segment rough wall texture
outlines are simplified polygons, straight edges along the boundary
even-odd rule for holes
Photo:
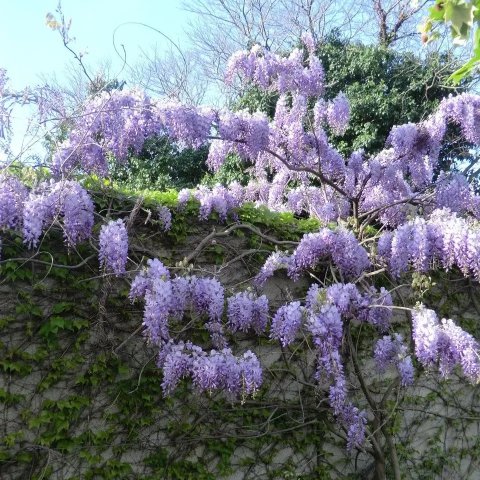
[[[371,478],[373,460],[367,453],[346,456],[343,439],[334,432],[324,390],[313,382],[315,359],[307,340],[292,349],[281,349],[267,340],[245,334],[232,339],[236,351],[255,350],[265,367],[265,387],[255,398],[233,403],[221,394],[199,395],[185,382],[170,399],[162,396],[155,348],[146,343],[140,332],[142,305],[128,302],[129,280],[100,276],[95,251],[87,245],[74,252],[66,252],[59,232],[51,231],[32,261],[18,260],[32,256],[14,235],[4,236],[0,280],[0,479],[19,479],[272,479]],[[395,420],[393,432],[406,478],[425,479],[480,478],[479,390],[456,381],[440,382],[431,374],[410,389],[388,399]],[[215,274],[229,289],[244,288],[257,271],[262,252],[272,250],[263,239],[248,229],[240,235],[214,238],[196,259],[193,272],[198,275]],[[131,223],[131,260],[139,264],[146,258],[158,257],[173,268],[211,232],[216,223],[187,223],[180,235],[178,230],[166,236],[139,214]],[[436,289],[431,299],[454,317],[475,324],[480,317],[469,295],[470,285],[461,279],[454,285]],[[286,299],[298,298],[305,292],[307,281],[292,283],[278,274],[265,288],[274,308]],[[366,358],[369,384],[381,394],[385,385]],[[264,225],[261,230],[272,237],[279,233]],[[193,333],[202,341],[202,330],[193,328]],[[358,341],[371,342],[367,331]]]

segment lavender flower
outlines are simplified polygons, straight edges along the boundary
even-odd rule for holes
[[[57,183],[52,190],[52,195],[56,198],[58,203],[56,215],[62,215],[64,234],[66,241],[69,246],[75,246],[80,242],[88,239],[91,235],[94,222],[94,205],[87,191],[76,182],[72,181]]]
[[[41,185],[35,192],[31,192],[25,201],[23,207],[23,232],[24,242],[31,247],[36,247],[42,232],[46,225],[53,220],[56,209],[53,197],[49,195],[48,186]]]
[[[349,314],[353,315],[357,314],[362,302],[362,298],[357,288],[354,284],[342,284],[338,283],[332,285],[327,288],[326,293],[327,300],[334,305],[342,315]]]
[[[183,317],[184,313],[191,304],[192,300],[192,283],[190,278],[186,277],[176,277],[171,280],[173,301],[170,307],[170,312],[171,316],[178,320],[179,320]]]
[[[344,408],[340,417],[341,421],[346,425],[347,431],[347,450],[351,451],[355,448],[359,448],[363,446],[365,442],[367,418],[366,412],[360,410],[351,404],[347,404]]]
[[[302,322],[302,316],[303,310],[299,302],[292,302],[279,308],[273,318],[271,326],[270,337],[272,339],[280,341],[283,347],[287,346],[293,342],[300,327]]]
[[[448,376],[455,366],[459,366],[465,376],[471,383],[476,384],[480,382],[480,345],[470,334],[466,332],[449,319],[442,319],[441,325],[442,329],[438,339],[439,363],[439,370],[443,376]]]
[[[23,217],[23,204],[27,197],[28,192],[25,186],[16,178],[11,176],[1,175],[0,178],[0,228],[15,228],[21,224]],[[1,69],[0,71],[0,88],[1,86]]]
[[[471,184],[468,181],[466,177],[458,173],[448,176],[443,173],[438,178],[435,191],[435,203],[437,208],[448,208],[451,212],[455,212],[461,214],[470,211],[474,197]]]
[[[217,389],[223,389],[233,394],[252,395],[260,388],[262,381],[262,371],[257,358],[251,351],[247,351],[241,358],[234,357],[230,349],[223,349],[221,350],[212,350],[208,355],[202,352],[193,355],[191,361],[191,374],[194,386],[201,391],[211,391]]]
[[[169,208],[165,206],[160,206],[158,209],[158,215],[163,231],[165,232],[170,230],[172,225],[172,214]]]
[[[220,185],[216,185],[212,190],[206,187],[198,187],[194,194],[196,198],[200,203],[200,207],[199,218],[206,221],[212,212],[216,212],[219,216],[221,221],[226,221],[228,214],[230,213],[239,206],[238,198],[233,196],[228,189]]]
[[[242,331],[246,332],[252,327],[256,333],[260,333],[264,331],[266,327],[268,319],[268,300],[265,295],[256,298],[251,292],[241,292],[228,299],[228,307],[227,311],[229,328],[233,332]]]
[[[188,201],[192,198],[192,194],[190,190],[188,189],[183,189],[178,192],[178,206],[180,209],[184,208],[184,207]]]
[[[120,219],[115,221],[111,220],[108,224],[101,227],[99,239],[99,245],[100,249],[99,254],[100,265],[111,271],[118,276],[125,273],[128,251],[128,237],[126,228],[124,222]]]
[[[163,128],[161,117],[154,112],[150,99],[143,93],[137,90],[114,90],[91,97],[86,103],[67,139],[60,146],[53,159],[53,171],[59,175],[67,173],[78,167],[87,172],[92,172],[102,176],[108,173],[107,155],[112,154],[120,162],[125,160],[130,151],[138,153],[142,147],[145,139],[161,132]]]
[[[437,359],[438,353],[439,321],[434,311],[423,308],[412,311],[412,334],[415,346],[415,354],[420,363],[426,367],[432,367],[435,363]]]
[[[63,227],[65,239],[69,246],[73,246],[91,236],[94,220],[93,212],[94,208],[92,200],[84,188],[74,181],[63,181],[59,182],[46,182],[41,184],[29,194],[28,198],[23,201],[23,229],[24,241],[33,248],[37,245],[42,231],[56,221]]]
[[[343,323],[338,309],[334,305],[324,304],[318,313],[309,315],[307,323],[307,329],[311,334],[314,340],[315,345],[325,354],[330,349],[334,351],[340,347],[343,333]],[[329,369],[329,365],[323,366]]]
[[[197,315],[207,315],[212,321],[221,319],[224,308],[224,289],[218,280],[211,278],[197,278],[192,280],[192,295],[193,307]]]
[[[411,358],[407,353],[407,348],[403,342],[403,336],[397,333],[392,336],[385,336],[377,341],[374,351],[374,357],[379,371],[384,373],[390,365],[395,365],[399,374],[402,386],[407,386],[413,384],[414,374],[414,370]]]
[[[236,52],[230,59],[227,66],[226,81],[231,83],[236,74],[254,83],[262,89],[266,90],[271,87],[281,93],[292,92],[297,92],[307,95],[319,95],[323,92],[324,84],[324,74],[322,66],[313,51],[310,51],[308,67],[304,68],[302,51],[298,49],[293,50],[288,58],[285,58],[267,51],[256,45],[249,51]]]
[[[473,337],[458,326],[451,320],[442,319],[441,323],[433,310],[420,307],[412,312],[413,328],[413,337],[415,344],[415,353],[418,359],[426,368],[430,368],[438,363],[439,369],[442,376],[448,376],[455,367],[460,367],[466,378],[473,383],[478,383],[480,379],[480,345]]]
[[[365,321],[376,327],[383,332],[387,331],[391,324],[392,317],[393,315],[391,307],[393,306],[393,300],[389,292],[384,288],[382,286],[379,292],[373,287],[363,295],[363,303],[366,308],[365,314],[360,314],[360,318]]]
[[[434,211],[428,220],[418,218],[398,228],[391,233],[383,234],[387,237],[379,239],[379,252],[388,263],[389,270],[396,276],[406,272],[411,265],[416,271],[425,272],[430,269],[434,261],[439,262],[444,268],[448,269],[455,265],[466,275],[472,274],[480,279],[480,232],[475,224],[470,221],[460,218],[456,214],[444,209]]]
[[[160,260],[155,258],[147,260],[147,268],[143,270],[137,275],[132,283],[129,295],[130,300],[134,300],[140,297],[144,297],[147,291],[153,289],[153,284],[155,280],[170,280],[170,273]]]
[[[182,342],[177,345],[172,343],[165,347],[166,352],[162,352],[158,366],[163,369],[163,374],[162,389],[165,396],[169,395],[174,391],[181,379],[190,375],[192,360],[190,355],[184,352],[184,344]]]
[[[161,280],[157,278],[153,280],[152,289],[147,291],[145,298],[145,306],[143,318],[143,324],[145,327],[146,334],[151,343],[160,345],[168,341],[170,337],[168,329],[168,319],[172,304],[174,300],[170,281]]]
[[[258,359],[254,353],[248,350],[239,361],[242,380],[242,394],[253,395],[258,391],[262,383],[262,370]]]
[[[260,286],[263,286],[269,278],[273,275],[275,271],[281,268],[287,268],[290,262],[290,256],[284,253],[280,252],[273,252],[267,259],[255,279],[255,283]]]
[[[366,251],[358,242],[352,232],[341,229],[334,231],[324,228],[317,233],[313,233],[305,235],[292,255],[289,270],[289,275],[293,278],[298,278],[301,272],[309,268],[314,268],[320,260],[326,260],[331,259],[343,275],[350,277],[354,277],[359,275],[371,265]]]
[[[327,120],[330,126],[337,135],[343,134],[347,127],[350,117],[350,106],[348,101],[345,95],[341,91],[334,100],[329,103],[327,110]]]

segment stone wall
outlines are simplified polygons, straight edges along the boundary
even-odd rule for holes
[[[161,375],[155,364],[157,351],[144,340],[141,331],[142,304],[127,301],[129,283],[135,272],[119,279],[100,275],[95,250],[89,244],[68,253],[59,233],[52,229],[33,258],[15,235],[4,235],[0,276],[0,479],[13,479],[272,479],[373,478],[373,459],[368,453],[346,454],[344,439],[336,433],[323,389],[314,382],[315,358],[307,341],[300,341],[294,349],[283,349],[266,339],[243,333],[232,340],[235,351],[255,350],[265,368],[265,386],[256,397],[233,401],[222,394],[200,395],[185,381],[170,398],[164,398],[161,391]],[[405,478],[425,479],[480,478],[479,391],[453,379],[440,383],[432,373],[407,391],[399,391],[388,400],[395,421],[393,431]],[[195,259],[189,273],[217,276],[231,291],[246,287],[273,245],[250,229],[239,230],[230,235],[213,237]],[[142,265],[147,258],[157,257],[178,271],[186,266],[178,264],[215,229],[220,234],[227,226],[219,226],[214,222],[189,222],[167,235],[146,215],[139,214],[130,221],[131,265]],[[466,281],[458,278],[454,295],[450,297],[451,285],[436,289],[431,300],[451,311],[454,317],[475,324],[479,318]],[[301,298],[308,285],[306,279],[294,284],[278,273],[264,288],[274,308],[287,299]],[[369,383],[380,396],[388,383],[375,373],[370,359],[364,358]],[[255,224],[265,236],[286,240],[286,234],[261,221]],[[358,336],[360,342],[372,342],[367,333]],[[353,383],[355,401],[362,400]],[[192,330],[201,342],[203,332]]]

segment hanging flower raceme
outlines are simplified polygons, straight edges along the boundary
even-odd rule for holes
[[[334,231],[324,228],[317,233],[308,234],[303,237],[298,246],[291,256],[288,271],[289,276],[293,278],[298,278],[300,274],[310,268],[314,268],[321,260],[331,260],[341,273],[347,277],[355,277],[359,275],[370,267],[370,262],[366,250],[360,245],[352,232],[342,229]]]
[[[169,208],[165,206],[160,206],[158,209],[158,218],[160,222],[162,230],[166,232],[170,230],[172,225],[172,214]]]
[[[287,58],[270,52],[257,45],[249,51],[240,51],[233,54],[229,60],[225,77],[227,82],[232,82],[236,75],[241,76],[243,80],[251,82],[264,90],[272,89],[281,93],[296,92],[311,96],[322,95],[324,88],[324,72],[320,62],[312,49],[309,53],[308,60],[308,66],[304,66],[303,53],[300,49],[294,49]]]
[[[31,247],[36,247],[43,231],[55,222],[59,223],[63,230],[65,239],[69,246],[74,246],[87,239],[91,236],[94,222],[94,205],[89,195],[81,185],[74,181],[61,181],[57,182],[45,182],[33,189],[23,203],[23,232],[24,242]]]
[[[162,387],[165,395],[171,394],[181,379],[191,377],[193,386],[201,392],[210,392],[214,390],[220,390],[232,396],[239,396],[254,395],[262,385],[262,371],[258,359],[254,353],[250,351],[245,352],[241,357],[234,356],[231,350],[227,348],[220,350],[211,350],[208,354],[198,346],[189,342],[185,343],[181,342],[177,343],[171,342],[165,345],[159,356],[158,366],[163,369],[163,378]]]
[[[9,228],[13,229],[21,225],[23,218],[23,205],[28,195],[28,189],[15,177],[4,174],[0,176],[0,228],[4,229]]]
[[[421,307],[412,311],[413,329],[413,338],[415,346],[415,355],[423,366],[430,369],[437,366],[441,375],[445,377],[449,376],[455,368],[459,368],[465,377],[472,383],[480,383],[480,345],[471,335],[458,326],[451,319],[444,319],[440,321],[434,311]]]
[[[349,450],[363,445],[365,438],[366,414],[353,405],[348,399],[347,385],[340,352],[343,336],[343,325],[342,316],[337,306],[329,301],[327,292],[321,293],[317,286],[313,286],[307,295],[307,306],[306,311],[307,317],[306,328],[311,335],[317,352],[317,366],[316,379],[321,383],[329,384],[329,401],[334,414],[347,431],[347,446]],[[346,285],[329,292],[337,298],[345,312],[348,308],[346,304],[355,299],[348,299],[351,293],[356,296],[354,290]],[[342,299],[336,295],[343,290]]]
[[[435,187],[435,194],[434,205],[437,209],[441,209],[445,208],[460,215],[469,213],[473,214],[476,218],[480,218],[480,197],[474,193],[472,186],[464,175],[457,173],[448,175],[442,172],[437,180]]]
[[[258,334],[264,332],[266,328],[268,320],[268,314],[269,306],[267,297],[264,295],[257,297],[251,292],[240,292],[235,295],[228,298],[228,308],[227,312],[229,329],[233,332],[241,331],[245,332],[252,329]]]
[[[410,268],[416,271],[425,272],[437,264],[448,270],[457,265],[464,275],[472,275],[480,280],[480,231],[476,224],[470,220],[459,217],[447,209],[434,211],[427,220],[418,218],[399,227],[392,232],[386,232],[380,238],[378,244],[378,254],[385,261],[391,273],[396,276],[405,272]]]
[[[290,345],[294,341],[299,330],[302,324],[303,308],[298,301],[296,302],[292,302],[279,308],[273,318],[270,333],[270,338],[280,341],[283,347]]]
[[[256,278],[256,284],[263,285],[279,268],[287,268],[288,276],[295,280],[307,270],[315,268],[321,261],[330,261],[344,275],[351,278],[356,277],[369,268],[371,264],[366,250],[360,245],[352,232],[344,229],[333,231],[327,228],[323,228],[317,233],[305,234],[295,251],[290,255],[284,253],[276,252],[268,258]]]
[[[387,335],[377,341],[374,350],[374,356],[378,370],[382,373],[384,373],[390,365],[394,365],[397,369],[400,379],[401,385],[405,387],[411,385],[414,380],[414,370],[411,357],[408,353],[407,347],[404,343],[402,334],[397,333],[392,336]]]
[[[327,120],[330,126],[336,135],[340,135],[344,133],[348,125],[350,118],[350,105],[345,95],[341,91],[328,105],[326,115]]]
[[[213,278],[183,277],[171,278],[170,273],[158,259],[149,260],[147,268],[140,272],[132,283],[130,294],[132,300],[143,297],[145,301],[143,323],[148,340],[159,347],[158,365],[163,371],[163,380],[162,387],[165,395],[171,394],[182,378],[191,378],[194,387],[201,391],[222,390],[234,396],[253,395],[260,388],[262,381],[262,370],[256,356],[249,350],[241,356],[234,356],[227,344],[223,329],[222,319],[224,311],[224,290],[220,283]],[[230,298],[228,302],[229,328],[233,331],[253,329],[260,332],[265,329],[268,318],[268,302],[264,296],[256,298],[247,292],[241,292]],[[181,321],[187,309],[195,316],[207,317],[209,321],[204,325],[210,336],[212,345],[216,348],[207,353],[200,347],[189,342],[175,341],[170,337],[170,321]]]
[[[200,202],[200,207],[199,216],[201,220],[206,220],[213,211],[219,215],[220,221],[224,222],[229,214],[235,215],[234,209],[240,206],[238,199],[226,188],[220,185],[216,185],[211,190],[207,187],[198,187],[197,190],[193,192],[193,196]]]
[[[130,152],[138,153],[143,146],[146,139],[163,132],[163,122],[153,109],[151,101],[141,90],[114,90],[110,92],[103,92],[88,99],[81,112],[74,120],[74,125],[68,137],[60,146],[53,159],[53,169],[56,174],[61,175],[67,174],[77,167],[88,173],[94,173],[103,176],[108,175],[108,154],[113,155],[117,161],[124,162]]]
[[[115,221],[111,220],[108,224],[102,226],[100,231],[99,240],[99,256],[100,266],[113,273],[118,276],[125,273],[128,253],[128,236],[125,224],[123,220],[119,219]]]

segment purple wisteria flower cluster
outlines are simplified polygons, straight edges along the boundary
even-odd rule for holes
[[[12,176],[2,175],[0,178],[0,228],[4,229],[9,228],[13,229],[19,226],[23,220],[23,206],[28,194],[28,190],[17,178]]]
[[[209,146],[208,167],[216,172],[230,155],[236,155],[248,166],[253,178],[246,186],[235,183],[179,191],[177,208],[182,209],[190,199],[198,201],[201,221],[216,213],[221,222],[237,217],[237,209],[246,202],[322,221],[322,228],[303,237],[293,252],[273,252],[255,279],[260,287],[281,267],[294,281],[307,272],[326,285],[311,285],[304,301],[296,299],[278,307],[270,322],[268,297],[245,290],[225,299],[225,289],[217,279],[174,275],[157,259],[152,259],[131,283],[130,300],[144,300],[143,323],[146,339],[159,350],[158,365],[163,371],[163,392],[170,395],[182,379],[189,379],[199,392],[220,390],[233,397],[252,395],[262,386],[262,370],[257,356],[250,351],[234,356],[228,337],[238,332],[264,334],[287,350],[297,341],[305,342],[316,355],[316,380],[327,395],[333,413],[346,434],[348,449],[360,448],[366,441],[367,415],[351,402],[349,386],[357,368],[351,335],[355,327],[381,335],[374,347],[374,358],[380,373],[394,366],[402,388],[413,384],[415,376],[411,354],[402,334],[393,332],[393,295],[375,281],[380,274],[391,283],[410,270],[425,272],[435,267],[460,269],[463,274],[480,280],[480,199],[464,175],[439,172],[439,158],[449,122],[456,124],[468,142],[480,146],[480,96],[465,94],[445,98],[434,113],[421,122],[394,126],[382,151],[372,155],[357,150],[347,159],[329,143],[327,132],[342,136],[348,128],[351,107],[343,93],[327,102],[323,97],[325,76],[311,37],[306,36],[303,48],[294,49],[289,56],[278,55],[258,46],[235,54],[229,61],[226,78],[278,94],[272,119],[262,113],[186,106],[171,101],[150,99],[140,90],[103,92],[88,98],[53,158],[52,169],[59,181],[44,182],[29,190],[13,176],[0,176],[0,228],[21,230],[26,245],[37,247],[42,233],[54,223],[62,227],[66,243],[71,247],[93,235],[93,202],[80,184],[68,179],[74,171],[108,177],[110,162],[123,162],[132,154],[138,153],[148,138],[165,135],[181,147]],[[439,320],[433,311],[420,306],[412,312],[414,354],[426,369],[437,367],[444,378],[458,368],[471,383],[480,382],[479,343],[451,320]],[[101,226],[99,256],[101,266],[118,276],[127,273],[128,234],[125,222],[120,219]],[[207,349],[186,340],[187,331],[200,325],[208,334]],[[162,231],[172,228],[172,211],[163,205],[157,212]],[[6,76],[0,69],[0,97],[5,86]],[[382,232],[377,239],[369,235],[374,226]]]
[[[303,60],[303,51],[299,49],[294,49],[287,58],[270,52],[256,45],[249,51],[237,51],[230,59],[227,66],[226,77],[227,82],[232,82],[237,74],[245,80],[253,83],[264,90],[271,89],[282,94],[294,92],[308,96],[318,96],[323,94],[324,88],[324,73],[323,68],[310,43],[307,69]]]
[[[124,221],[120,219],[115,221],[111,220],[108,224],[102,226],[100,231],[99,240],[99,256],[100,266],[113,273],[118,276],[125,273],[128,253],[128,233]]]
[[[424,367],[430,369],[437,366],[442,377],[448,377],[457,366],[471,383],[480,383],[480,344],[468,333],[458,326],[451,319],[444,319],[440,321],[434,311],[422,306],[412,312],[413,328],[413,338],[415,346],[415,355]]]
[[[36,247],[43,231],[55,222],[62,227],[66,243],[71,247],[91,237],[94,220],[94,205],[88,193],[81,185],[74,181],[61,181],[59,182],[43,182],[29,192],[27,197],[23,196],[25,190],[21,189],[21,195],[14,197],[17,201],[23,198],[22,220],[21,220],[24,242],[31,247]]]
[[[91,237],[94,220],[94,206],[89,194],[78,182],[67,180],[56,182],[43,182],[30,190],[16,177],[3,174],[0,178],[0,229],[16,229],[21,231],[25,243],[31,247],[37,247],[42,232],[56,223],[62,228],[67,246],[72,247]]]
[[[167,207],[162,205],[158,209],[158,218],[161,225],[162,230],[166,232],[170,230],[172,226],[172,214],[171,210]]]
[[[304,310],[299,301],[295,301],[282,306],[277,311],[272,320],[270,334],[270,338],[280,341],[283,347],[290,345],[295,340],[297,333],[302,325],[303,310]]]
[[[213,345],[217,348],[226,346],[226,342],[221,321],[224,310],[224,287],[214,278],[200,278],[195,276],[171,278],[169,272],[159,259],[148,260],[148,268],[137,275],[132,283],[129,296],[132,301],[142,297],[145,301],[144,320],[145,332],[149,341],[160,346],[171,339],[168,330],[168,321],[172,318],[178,320],[182,319],[187,310],[193,315],[209,319],[205,326],[209,332]]]
[[[342,93],[330,102],[323,101],[323,72],[309,41],[305,40],[308,52],[306,64],[301,50],[296,50],[288,57],[283,57],[256,47],[232,56],[227,77],[233,79],[236,75],[267,90],[276,90],[280,94],[273,119],[269,121],[263,114],[189,107],[170,102],[151,100],[138,90],[105,92],[89,100],[67,140],[60,146],[54,161],[54,171],[66,173],[76,166],[85,171],[104,175],[108,173],[108,156],[113,155],[116,161],[123,162],[130,153],[138,152],[146,139],[154,135],[166,135],[181,145],[196,146],[210,144],[208,164],[214,171],[222,165],[227,155],[234,153],[252,164],[259,183],[255,198],[251,198],[252,188],[245,187],[243,192],[235,185],[231,191],[200,191],[196,194],[204,205],[203,216],[215,209],[222,218],[232,202],[257,201],[277,210],[289,209],[298,213],[302,211],[326,221],[349,217],[354,203],[358,214],[394,227],[404,223],[414,208],[412,204],[426,198],[424,194],[426,186],[435,185],[434,174],[448,122],[458,123],[466,139],[476,145],[479,137],[475,132],[480,120],[480,101],[476,95],[466,94],[450,97],[442,101],[437,111],[421,123],[394,126],[383,151],[369,158],[359,151],[346,159],[330,145],[324,128],[327,123],[335,133],[341,134],[347,126],[349,117],[348,101]],[[438,192],[430,202],[432,207],[447,208],[461,213],[466,209],[476,211],[480,200],[470,191],[464,178],[458,174],[449,180],[443,175],[437,181]],[[319,179],[325,185],[320,189],[316,183]],[[314,97],[313,118],[310,97]]]
[[[211,213],[214,212],[218,214],[220,221],[224,222],[229,214],[235,215],[233,210],[240,206],[240,201],[226,188],[220,185],[216,185],[211,189],[202,186],[197,188],[193,195],[200,203],[199,217],[203,220],[207,220]]]
[[[363,444],[365,440],[365,429],[367,421],[366,413],[361,411],[348,400],[348,392],[341,352],[343,336],[343,325],[342,316],[337,306],[327,300],[327,295],[319,295],[318,286],[313,286],[307,296],[310,308],[306,310],[308,317],[306,323],[307,329],[311,335],[317,352],[317,370],[316,377],[320,384],[328,384],[329,400],[334,414],[347,431],[347,448],[350,450]]]
[[[171,394],[182,379],[190,378],[195,389],[206,392],[220,390],[233,397],[253,394],[260,388],[262,381],[262,370],[257,357],[249,350],[242,356],[235,356],[229,347],[224,334],[223,321],[226,303],[226,325],[232,333],[252,330],[259,334],[266,331],[269,315],[268,299],[263,295],[259,297],[250,292],[239,292],[225,300],[223,288],[215,279],[191,277],[171,277],[169,270],[157,259],[148,261],[148,267],[141,272],[132,283],[130,299],[144,298],[145,302],[144,317],[145,332],[149,340],[159,347],[158,365],[163,371],[162,387],[165,395]],[[385,330],[386,316],[380,321],[369,313],[390,304],[391,298],[385,290],[360,292],[354,284],[334,284],[325,289],[314,284],[308,291],[304,307],[298,300],[281,306],[273,316],[270,328],[270,338],[278,341],[285,347],[293,343],[301,330],[311,337],[317,353],[317,369],[316,378],[321,385],[327,385],[328,396],[334,414],[347,432],[349,450],[361,446],[365,440],[366,414],[349,401],[347,385],[341,351],[344,333],[344,321],[366,321],[377,327],[380,331]],[[173,338],[170,331],[174,321],[181,321],[187,310],[192,314],[209,319],[204,328],[209,332],[214,349],[208,352],[198,345]],[[388,350],[385,338],[383,351],[378,345],[375,355],[378,360],[383,355],[383,364],[395,363],[400,373],[403,387],[410,384],[414,374],[405,347],[397,345],[401,338],[397,335],[395,347]]]
[[[249,350],[239,357],[234,356],[227,344],[222,321],[225,305],[224,290],[221,284],[214,278],[184,277],[171,278],[169,270],[158,259],[148,260],[148,267],[139,274],[131,284],[130,299],[144,298],[145,304],[143,323],[146,335],[150,342],[160,347],[158,364],[163,370],[164,377],[162,385],[165,395],[171,394],[182,378],[191,377],[194,386],[201,391],[223,390],[233,395],[253,395],[260,388],[262,381],[262,370],[256,355]],[[265,330],[268,319],[268,302],[265,296],[257,297],[250,293],[241,292],[228,299],[228,326],[233,333],[239,330],[246,331],[251,328],[258,332]],[[188,310],[191,315],[207,318],[206,329],[209,333],[214,350],[207,353],[200,347],[189,342],[175,341],[170,334],[170,320],[181,321]]]
[[[84,171],[106,176],[108,172],[108,154],[113,154],[119,163],[124,161],[130,152],[138,152],[142,147],[146,139],[162,131],[162,127],[157,117],[153,113],[149,98],[142,92],[137,90],[125,91],[115,90],[111,92],[103,92],[92,97],[87,101],[82,112],[77,117],[67,139],[61,144],[53,160],[52,168],[58,175],[67,173],[78,166]]]
[[[333,101],[329,103],[326,114],[327,119],[329,124],[334,132],[339,135],[343,134],[347,127],[349,122],[350,116],[350,105],[346,96],[341,92]]]
[[[320,385],[327,388],[329,400],[334,414],[347,432],[348,441],[347,446],[352,449],[363,444],[365,440],[367,418],[366,414],[348,400],[348,391],[342,356],[342,347],[344,340],[344,322],[367,322],[374,326],[378,331],[383,332],[389,329],[392,315],[391,309],[392,297],[383,288],[378,291],[371,287],[367,292],[360,292],[356,285],[337,283],[323,289],[315,283],[308,289],[304,306],[298,301],[291,302],[280,307],[273,317],[270,332],[270,338],[279,341],[283,347],[287,347],[299,338],[299,334],[302,330],[305,337],[308,333],[311,338],[317,354],[317,364],[316,379]],[[413,367],[406,348],[402,343],[402,348],[388,357],[388,361],[396,365],[400,375],[402,386],[410,385],[413,380]]]
[[[227,311],[228,319],[228,328],[234,333],[238,331],[246,332],[251,329],[258,334],[264,332],[267,326],[269,309],[268,298],[264,294],[258,297],[251,292],[240,292],[228,298],[228,307]]]
[[[258,359],[254,353],[249,350],[241,356],[234,356],[229,347],[221,350],[212,350],[208,353],[190,342],[182,342],[176,343],[170,342],[164,346],[159,356],[157,364],[163,371],[163,377],[162,388],[165,395],[169,395],[174,391],[181,379],[190,377],[195,388],[202,392],[210,392],[214,390],[222,390],[233,397],[253,395],[258,391],[262,384],[262,370]]]
[[[200,202],[200,217],[203,221],[215,212],[222,222],[230,216],[236,220],[236,210],[243,202],[251,202],[278,211],[288,211],[317,218],[323,222],[345,220],[353,214],[367,222],[379,221],[395,231],[386,233],[379,241],[378,250],[393,275],[398,275],[411,267],[424,272],[436,261],[446,268],[456,265],[466,274],[480,275],[477,259],[475,228],[460,230],[450,222],[442,226],[417,217],[413,225],[406,220],[417,214],[416,205],[420,204],[428,214],[436,208],[447,208],[461,215],[469,213],[479,214],[480,200],[463,175],[442,175],[433,180],[448,121],[458,124],[466,139],[475,144],[479,143],[478,131],[480,102],[475,95],[461,95],[445,99],[434,114],[418,124],[408,123],[393,128],[382,151],[370,158],[363,152],[356,152],[347,160],[329,143],[325,129],[327,125],[336,134],[342,134],[348,126],[350,111],[348,101],[342,93],[329,102],[324,100],[324,73],[310,38],[304,38],[306,53],[298,48],[286,58],[257,47],[235,54],[228,64],[227,79],[253,83],[261,89],[280,93],[272,120],[260,113],[188,107],[172,102],[152,100],[139,91],[104,92],[88,101],[74,128],[55,156],[54,171],[65,174],[78,165],[84,171],[107,175],[109,154],[121,162],[131,153],[138,152],[146,138],[155,135],[167,135],[180,145],[195,146],[210,144],[208,164],[212,170],[218,169],[228,155],[233,154],[252,164],[256,180],[243,187],[236,182],[228,187],[219,186],[179,192],[179,208],[192,197]],[[269,259],[257,277],[260,285],[279,267],[285,267],[293,279],[322,262],[332,262],[344,279],[355,279],[370,267],[368,253],[349,231],[339,229],[333,232],[323,229],[305,237],[292,255],[276,254]],[[165,231],[171,227],[169,212],[164,208],[159,211],[159,219]],[[37,221],[30,236],[33,245],[45,224]],[[209,326],[221,345],[222,334],[218,324],[214,322]],[[75,233],[66,237],[69,244],[76,241]],[[425,195],[428,186],[433,186],[434,195]],[[382,323],[381,310],[376,310],[377,322]],[[50,208],[38,201],[38,210]]]
[[[461,217],[447,209],[434,210],[428,219],[418,217],[392,231],[386,232],[381,236],[378,242],[378,254],[386,263],[390,272],[396,277],[411,268],[420,272],[425,272],[438,265],[448,270],[455,266],[459,268],[465,276],[472,275],[480,280],[480,228],[470,219]]]
[[[304,235],[297,247],[291,255],[277,252],[270,255],[256,278],[257,285],[263,285],[270,276],[279,268],[287,268],[288,275],[293,279],[298,279],[300,275],[309,269],[313,269],[322,261],[333,264],[344,277],[355,278],[368,269],[371,265],[367,251],[359,243],[351,231],[340,228],[334,231],[324,227],[318,232]]]
[[[265,180],[253,180],[244,186],[234,181],[226,187],[219,185],[209,188],[205,186],[200,186],[193,190],[185,189],[181,190],[178,195],[178,208],[182,209],[189,200],[195,199],[199,201],[201,205],[199,216],[204,221],[213,212],[217,213],[223,222],[228,216],[236,218],[236,209],[246,203],[251,203],[258,207],[267,207],[272,211],[283,212],[287,211],[300,215],[307,215],[312,218],[316,218],[323,222],[329,222],[347,218],[350,210],[348,200],[340,198],[331,187],[320,188],[315,186],[303,187],[297,187],[284,190],[290,179],[290,176],[283,173],[275,176],[272,182]]]
[[[402,334],[395,333],[393,336],[387,335],[377,341],[374,350],[374,356],[378,370],[383,374],[390,365],[394,365],[398,372],[402,386],[408,386],[414,383],[414,369],[411,357],[408,353],[408,348],[404,343]]]
[[[353,321],[367,322],[381,332],[385,332],[391,327],[393,300],[389,292],[382,287],[378,290],[371,286],[365,291],[361,292],[356,285],[349,283],[345,284],[341,283],[335,283],[325,288],[320,288],[319,284],[312,284],[307,293],[305,303],[307,310],[312,312],[316,312],[326,303],[330,304],[335,306],[343,318]]]

